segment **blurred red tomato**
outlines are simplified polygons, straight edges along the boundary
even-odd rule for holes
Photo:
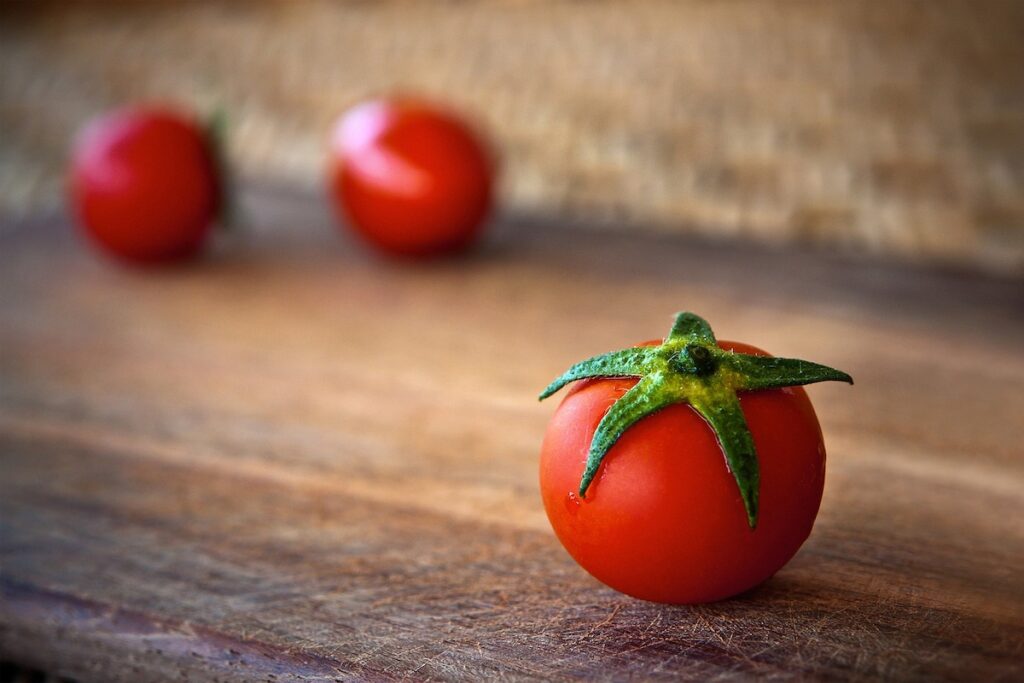
[[[459,251],[474,243],[491,205],[494,165],[483,142],[466,123],[453,114],[420,101],[380,100],[360,104],[341,116],[334,129],[331,144],[330,189],[337,208],[357,233],[379,250],[392,255],[420,257]]]
[[[196,254],[202,246],[220,207],[220,182],[215,154],[205,131],[193,120],[164,109],[126,108],[106,115],[90,123],[78,138],[73,154],[70,178],[71,201],[83,230],[93,241],[115,257],[134,263],[157,263],[183,260]]]

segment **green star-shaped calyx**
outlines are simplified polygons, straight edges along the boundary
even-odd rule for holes
[[[825,381],[854,382],[849,375],[832,368],[802,360],[760,356],[728,351],[719,347],[708,322],[693,313],[678,313],[670,333],[661,345],[630,348],[599,355],[576,364],[548,386],[539,397],[543,400],[575,380],[599,377],[636,377],[640,380],[610,407],[594,433],[579,490],[580,497],[584,497],[606,454],[627,429],[646,416],[675,403],[689,403],[710,425],[723,451],[727,467],[737,483],[751,529],[756,526],[758,514],[759,469],[755,446],[737,396],[737,392],[802,385]]]

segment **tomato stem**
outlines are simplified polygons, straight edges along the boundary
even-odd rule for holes
[[[237,214],[237,206],[234,183],[227,157],[228,118],[224,108],[217,107],[206,119],[205,128],[207,143],[216,178],[218,192],[217,203],[216,225],[223,230],[230,231],[236,226]]]
[[[711,427],[723,452],[727,468],[733,476],[741,495],[750,528],[756,528],[758,518],[759,468],[755,446],[737,397],[737,392],[802,385],[826,381],[854,382],[849,374],[805,360],[761,356],[732,352],[720,348],[708,323],[694,313],[682,312],[677,315],[669,334],[661,345],[626,349],[599,355],[576,364],[551,383],[539,396],[541,401],[572,381],[596,377],[639,377],[640,381],[613,404],[601,420],[592,439],[579,489],[580,498],[584,498],[605,456],[626,430],[643,418],[672,404],[689,403]]]

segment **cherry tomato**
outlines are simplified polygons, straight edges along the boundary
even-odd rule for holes
[[[128,262],[147,263],[179,261],[195,255],[204,243],[220,206],[220,183],[215,156],[204,130],[189,118],[165,109],[129,108],[110,113],[89,124],[78,138],[72,157],[70,180],[71,202],[84,232],[109,254]]]
[[[494,167],[490,154],[479,137],[459,118],[432,105],[414,101],[380,100],[360,104],[343,115],[334,128],[331,145],[330,190],[339,212],[366,242],[389,255],[420,257],[461,251],[476,241],[491,204]]]
[[[605,411],[636,383],[636,379],[602,378],[579,381],[572,387],[551,420],[542,446],[540,480],[544,506],[558,538],[575,560],[601,582],[637,598],[668,603],[701,603],[727,598],[759,585],[789,561],[810,534],[822,497],[825,469],[825,451],[819,423],[805,391],[800,386],[738,393],[740,405],[752,435],[760,465],[760,518],[755,529],[750,527],[736,482],[724,463],[723,452],[709,424],[687,403],[673,404],[636,422],[610,449],[583,500],[577,493],[592,437]],[[769,354],[745,344],[721,341],[722,349],[763,356]]]

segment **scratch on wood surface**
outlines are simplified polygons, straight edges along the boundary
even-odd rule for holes
[[[698,605],[693,607],[693,613],[705,628],[709,632],[719,641],[722,646],[728,648],[729,644],[722,636],[718,630],[710,622],[705,615],[702,607]]]
[[[586,633],[579,637],[579,641],[585,641],[590,639],[593,634],[603,627],[611,623],[621,610],[623,606],[621,603],[616,605],[608,615],[599,622],[593,625]]]

